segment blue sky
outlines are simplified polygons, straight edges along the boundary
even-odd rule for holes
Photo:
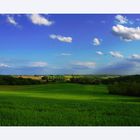
[[[5,14],[1,14],[0,17],[0,74],[140,74],[140,27],[140,15],[136,14],[68,14]]]

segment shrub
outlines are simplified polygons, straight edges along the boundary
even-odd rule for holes
[[[129,82],[117,82],[111,85],[108,85],[108,89],[110,94],[127,95],[125,96],[140,96],[140,83],[132,82],[133,83]]]

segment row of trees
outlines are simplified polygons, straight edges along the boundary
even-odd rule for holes
[[[41,84],[41,81],[37,80],[35,80],[28,78],[24,78],[20,77],[18,78],[11,76],[9,76],[5,75],[7,76],[1,75],[0,76],[0,85],[28,85],[37,84]]]
[[[94,85],[99,84],[103,84],[108,85],[121,82],[133,82],[131,81],[135,82],[140,83],[140,75],[132,75],[130,76],[124,76],[110,77],[112,78],[105,76],[107,77],[99,76],[88,76],[78,77],[74,76],[76,77],[73,76],[72,79],[71,77],[69,82],[73,83],[88,84],[96,84]]]
[[[65,77],[62,75],[50,75],[48,76],[44,76],[43,75],[42,80],[47,83],[50,82],[66,82]]]
[[[87,84],[102,84],[103,79],[99,76],[95,76],[91,75],[92,76],[84,75],[73,75],[69,76],[70,78],[65,77],[67,76],[59,75],[50,75],[46,76],[43,76],[42,79],[44,82],[67,82],[72,83]]]
[[[133,96],[140,96],[140,83],[132,82],[119,82],[114,84],[108,85],[108,89],[110,94],[122,95]]]
[[[0,75],[0,85],[24,85],[41,84],[45,84],[51,82],[68,82],[72,83],[87,84],[91,84],[95,85],[104,84],[108,86],[109,93],[112,94],[126,95],[133,96],[140,96],[140,75],[127,76],[111,77],[112,78],[105,76],[107,77],[97,76],[71,76],[69,79],[69,81],[65,76],[61,75],[54,75],[44,76],[43,75],[42,80],[37,80],[29,78],[25,78],[19,77],[18,78],[11,76],[6,76]]]
[[[69,82],[72,83],[86,84],[94,84],[95,85],[102,84],[102,79],[101,78],[97,78],[90,76],[92,77],[86,76],[82,76],[84,77],[74,77],[70,78]]]
[[[124,95],[131,96],[140,96],[140,75],[135,75],[131,76],[123,76],[116,78],[114,78],[110,80],[106,80],[105,83],[108,84],[108,89],[110,94]]]
[[[111,84],[123,82],[127,83],[128,81],[128,83],[131,82],[135,82],[140,83],[140,75],[131,75],[129,76],[121,76],[113,78],[109,78],[102,80],[103,85],[104,84],[108,84],[106,85]]]
[[[87,84],[92,84],[96,85],[99,84],[103,84],[107,85],[108,89],[110,94],[125,95],[130,96],[140,96],[140,75],[135,75],[131,76],[121,76],[109,78],[105,77],[107,78],[97,77],[74,77],[70,79],[70,82],[74,83]]]

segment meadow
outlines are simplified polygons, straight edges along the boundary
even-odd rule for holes
[[[0,125],[3,126],[140,126],[140,97],[135,97],[116,95],[112,95],[108,93],[107,85],[85,85],[74,83],[47,83],[49,84],[33,85],[0,85]]]

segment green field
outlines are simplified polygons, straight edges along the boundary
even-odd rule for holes
[[[132,97],[113,95],[109,95],[108,92],[107,87],[103,85],[86,85],[63,83],[40,85],[13,86],[1,85],[0,88],[0,125],[5,126],[140,126],[140,97]]]

